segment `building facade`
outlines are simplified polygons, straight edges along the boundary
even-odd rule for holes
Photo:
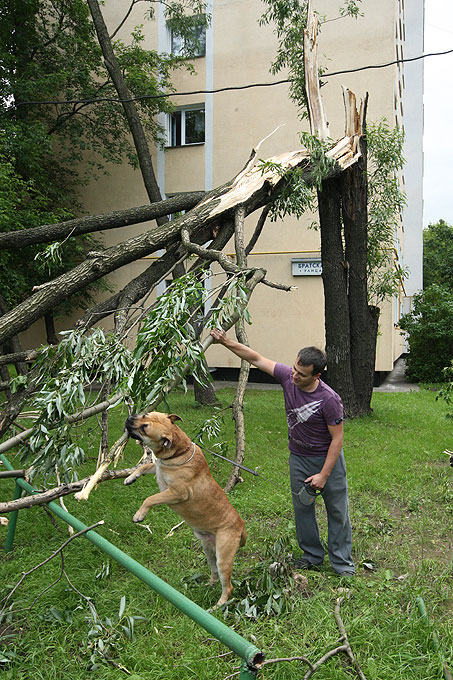
[[[285,75],[271,75],[269,69],[278,49],[273,27],[257,23],[265,8],[261,0],[207,0],[211,21],[205,37],[205,48],[194,61],[196,75],[180,71],[175,74],[176,95],[172,96],[175,113],[161,116],[160,122],[167,132],[167,146],[153,150],[154,165],[163,197],[195,190],[209,190],[234,177],[245,164],[253,147],[278,127],[259,150],[262,159],[300,147],[299,133],[308,127],[289,98],[287,82],[267,88],[259,85],[282,79]],[[326,72],[347,72],[325,78],[322,93],[332,138],[337,139],[344,135],[344,113],[341,85],[348,87],[361,99],[369,92],[368,121],[384,119],[405,129],[407,164],[400,179],[409,199],[395,235],[395,258],[399,266],[410,266],[410,276],[397,297],[382,304],[375,370],[388,372],[404,349],[397,322],[413,294],[422,287],[422,194],[423,62],[401,63],[374,69],[356,70],[360,67],[379,65],[423,54],[424,0],[362,0],[360,7],[362,15],[356,19],[340,16],[341,0],[314,0],[312,7],[328,20],[321,24],[319,62]],[[289,364],[303,345],[324,345],[324,304],[320,266],[320,234],[311,227],[317,216],[311,213],[302,220],[291,218],[267,224],[249,259],[249,265],[266,268],[268,279],[298,288],[290,293],[263,287],[255,292],[249,307],[253,323],[248,329],[249,343],[264,355]],[[125,165],[109,169],[111,174],[86,189],[82,200],[90,213],[102,213],[147,203],[147,198],[138,172]],[[163,7],[159,3],[155,20],[143,24],[148,47],[167,52],[180,49],[177,35],[173,37],[166,24]],[[127,9],[127,0],[109,0],[102,7],[109,28],[117,28]],[[238,359],[218,345],[209,350],[208,361],[214,367],[237,368]],[[110,278],[115,287],[122,286],[140,273],[149,261],[131,263]],[[122,29],[122,40],[143,20],[139,2]],[[123,230],[104,233],[106,246],[125,239]],[[246,231],[252,234],[259,213],[247,217]],[[149,229],[149,224],[131,226],[128,236]],[[254,85],[245,89],[227,89]]]

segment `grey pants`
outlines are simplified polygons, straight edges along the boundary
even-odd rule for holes
[[[334,468],[326,483],[322,496],[327,511],[328,527],[328,542],[327,549],[331,565],[337,573],[354,573],[355,570],[351,555],[352,535],[349,512],[348,489],[344,456],[342,450]],[[297,495],[306,478],[320,472],[325,461],[325,456],[301,456],[291,453],[289,458],[291,487],[295,517],[297,539],[300,547],[303,551],[303,557],[316,566],[323,562],[325,551],[320,539],[318,525],[315,512],[315,503],[308,505],[301,504]]]

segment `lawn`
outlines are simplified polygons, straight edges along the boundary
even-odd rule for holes
[[[300,587],[285,575],[268,579],[267,587],[281,606],[279,615],[248,611],[242,603],[248,586],[252,603],[257,575],[274,574],[273,561],[286,566],[291,553],[298,557],[289,487],[283,397],[279,391],[247,390],[245,408],[247,445],[244,464],[260,473],[259,478],[243,472],[243,483],[236,486],[229,498],[247,523],[248,541],[236,558],[234,574],[237,596],[226,611],[214,614],[265,652],[267,658],[305,655],[313,662],[338,644],[339,633],[333,611],[339,594],[345,598],[340,611],[353,652],[367,680],[428,680],[442,678],[441,654],[453,666],[453,635],[450,625],[453,609],[453,471],[443,449],[452,447],[451,422],[446,418],[447,406],[430,390],[408,393],[374,393],[372,415],[345,424],[345,452],[348,469],[356,578],[345,588],[326,562],[319,572],[306,572],[307,582]],[[31,574],[14,594],[10,616],[3,621],[4,680],[113,679],[125,677],[144,680],[203,678],[221,680],[237,672],[238,660],[227,649],[81,536],[71,542],[63,551],[65,571],[79,595],[64,577],[57,582],[62,566],[59,556]],[[120,480],[101,484],[86,503],[78,503],[71,496],[64,499],[69,511],[88,525],[105,519],[99,533],[205,609],[216,603],[220,589],[206,587],[208,571],[204,556],[190,529],[184,525],[168,536],[180,519],[166,505],[153,510],[141,526],[130,521],[143,499],[157,488],[153,477],[143,477],[127,489]],[[68,538],[66,525],[39,507],[19,513],[14,551],[0,556],[2,596],[28,570],[45,559]],[[192,394],[172,393],[167,409],[184,417],[183,428],[193,437],[212,409],[195,406]],[[257,677],[283,680],[303,677],[308,667],[297,661],[267,665]],[[342,655],[335,655],[314,674],[317,680],[357,677]],[[92,472],[97,456],[97,427],[79,430],[81,441],[93,443],[80,477]],[[215,479],[224,485],[230,472],[230,464],[205,453]],[[111,411],[111,442],[120,435],[126,414],[119,408]],[[229,409],[225,411],[223,436],[232,457],[234,432]],[[136,464],[141,449],[131,440],[124,453],[124,468]],[[105,629],[99,635],[85,598],[90,598]],[[1,500],[13,498],[13,481],[1,481]],[[222,388],[217,394],[224,405],[231,403],[234,391]],[[322,536],[327,536],[322,502],[317,505]],[[417,603],[420,595],[426,604],[428,619],[422,620]],[[6,529],[0,528],[0,544],[4,544]],[[107,645],[112,664],[102,656]],[[436,633],[440,650],[432,642]]]

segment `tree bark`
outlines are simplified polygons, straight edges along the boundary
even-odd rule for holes
[[[12,501],[0,503],[0,513],[6,513],[11,512],[39,505],[44,505],[56,499],[76,492],[82,490],[85,484],[89,481],[90,477],[71,483],[65,483],[47,491],[31,496],[26,496]],[[131,474],[135,468],[130,468],[121,470],[106,470],[97,482],[109,481],[113,479],[123,479]]]
[[[346,415],[354,414],[356,406],[353,381],[350,362],[350,326],[348,292],[349,284],[348,264],[345,260],[342,238],[341,205],[341,197],[338,182],[334,179],[323,181],[322,190],[318,192],[318,204],[321,232],[322,279],[324,286],[324,298],[327,365],[327,378],[330,385],[341,395]]]
[[[8,341],[7,345],[4,349],[4,354],[2,363],[0,365],[3,366],[7,363],[14,363],[18,375],[26,375],[28,371],[27,364],[22,361],[19,357],[22,352],[22,346],[18,335],[13,335]],[[9,310],[3,295],[0,294],[0,315],[6,314]],[[5,356],[7,356],[7,352],[17,356],[9,362],[5,362]],[[7,379],[9,383],[9,374]]]
[[[379,311],[378,307],[370,307],[368,303],[367,278],[367,249],[368,245],[367,230],[368,215],[367,210],[368,189],[367,178],[367,160],[366,135],[360,137],[361,157],[357,163],[346,171],[341,178],[342,208],[345,244],[345,256],[348,263],[350,324],[350,361],[356,402],[354,415],[360,415],[369,412],[373,388]]]
[[[9,232],[0,234],[0,250],[7,249],[21,248],[30,245],[55,241],[90,233],[114,229],[154,220],[160,217],[185,210],[189,210],[205,197],[206,193],[201,191],[182,194],[155,203],[98,215],[77,218],[59,223],[44,225],[20,231]]]
[[[378,310],[369,308],[367,294],[367,189],[366,144],[364,139],[367,98],[358,111],[355,94],[343,87],[346,122],[345,136],[355,140],[353,146],[357,153],[354,160],[339,179],[330,179],[322,182],[322,190],[318,192],[318,206],[321,228],[321,252],[324,288],[326,349],[328,364],[328,379],[331,386],[342,396],[346,416],[356,416],[369,411],[373,385],[375,358]],[[321,95],[317,62],[317,20],[314,16],[309,0],[307,27],[304,33],[304,65],[306,77],[306,90],[310,120],[311,131],[322,140],[328,139],[328,126]]]
[[[218,402],[213,382],[203,385],[194,378],[194,398],[196,402],[202,405],[209,406],[215,406]],[[209,369],[205,360],[205,370]]]
[[[51,345],[55,345],[59,343],[55,328],[54,317],[51,312],[47,312],[44,316],[46,331],[47,344]]]
[[[136,150],[144,184],[151,204],[162,199],[155,175],[150,152],[146,138],[137,109],[124,79],[113,49],[109,35],[97,0],[88,0],[88,3],[101,49],[103,53],[106,67],[120,98],[131,132]],[[158,224],[162,224],[168,221],[166,217],[157,218]]]
[[[244,397],[250,371],[250,365],[248,361],[241,360],[238,383],[235,396],[232,407],[232,414],[235,424],[235,434],[236,444],[235,461],[236,465],[233,468],[228,481],[225,487],[225,490],[228,494],[241,479],[239,466],[243,463],[245,453],[245,423],[243,406],[244,404]],[[243,269],[247,267],[247,258],[244,243],[244,220],[245,216],[243,206],[241,206],[236,210],[235,217],[235,246],[237,265]],[[238,341],[243,344],[248,346],[248,340],[243,321],[241,318],[235,325],[236,336]]]

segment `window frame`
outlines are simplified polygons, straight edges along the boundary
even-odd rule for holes
[[[186,50],[187,45],[194,44],[194,42],[185,39],[181,34],[174,30],[171,26],[167,26],[169,34],[169,45],[171,54],[177,57],[185,57],[189,59],[196,58],[201,58],[206,56],[206,26],[202,25],[197,27],[193,27],[194,33],[199,46],[196,51],[191,51],[190,47]],[[180,42],[180,47],[175,48],[174,41],[179,38]]]
[[[205,144],[206,139],[205,136],[206,131],[205,122],[205,116],[203,116],[204,128],[204,138],[202,141],[190,142],[186,142],[186,112],[202,111],[205,115],[205,103],[200,104],[176,108],[174,112],[167,114],[166,129],[166,148],[177,148],[189,146],[195,146]],[[175,114],[180,114],[180,143],[175,143],[178,136],[178,132],[174,133],[174,126]]]

